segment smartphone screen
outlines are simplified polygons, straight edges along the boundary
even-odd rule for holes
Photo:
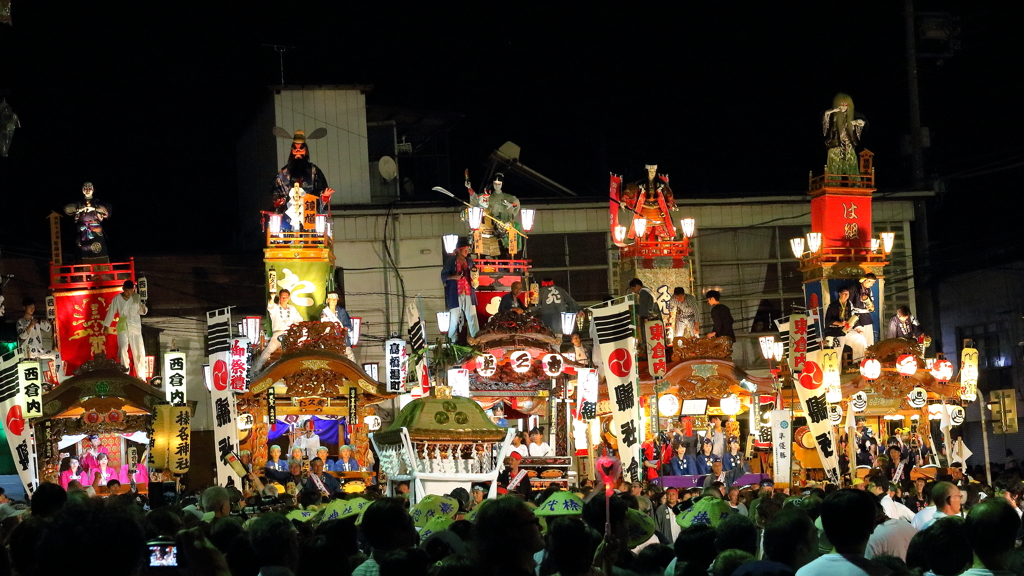
[[[173,544],[157,544],[155,545],[149,545],[150,557],[149,566],[154,567],[172,567],[177,566],[177,547]]]

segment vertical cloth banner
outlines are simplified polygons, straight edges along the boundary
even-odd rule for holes
[[[65,376],[70,376],[84,363],[91,360],[98,353],[104,353],[107,359],[118,359],[117,336],[107,334],[107,328],[103,322],[111,302],[122,290],[119,286],[101,289],[72,291],[55,293],[55,304],[58,329],[57,338]]]
[[[23,408],[23,417],[27,420],[42,417],[41,401],[42,397],[42,377],[40,365],[38,360],[24,360],[18,364],[19,379],[21,394],[20,404]]]
[[[235,337],[231,338],[230,355],[230,379],[229,386],[232,391],[236,393],[245,393],[248,389],[249,346],[249,339],[245,337]]]
[[[182,352],[171,351],[164,354],[164,382],[166,399],[170,404],[177,405],[185,405],[187,399],[186,374],[186,355]]]
[[[281,260],[265,261],[266,270],[269,286],[271,267],[276,273],[276,282],[278,290],[287,289],[290,293],[290,303],[295,306],[304,320],[318,320],[326,298],[327,286],[332,280],[334,268],[329,261],[307,260]]]
[[[408,357],[405,341],[397,338],[393,338],[385,341],[385,380],[388,392],[397,393],[404,391],[404,385],[407,374]]]
[[[418,355],[420,359],[411,371],[414,376],[413,386],[421,385],[422,394],[426,396],[430,378],[423,378],[424,374],[427,370],[426,358],[422,352],[426,347],[425,324],[422,319],[419,297],[415,301],[408,303],[405,310],[405,320],[408,327],[409,344],[413,355]],[[404,376],[408,377],[409,370],[407,361]]]
[[[646,332],[646,337],[648,357],[648,370],[652,377],[659,378],[665,376],[667,365],[664,324],[659,320],[646,320],[644,323],[644,328]]]
[[[832,424],[829,418],[829,410],[825,395],[826,389],[823,383],[823,372],[817,362],[808,360],[804,365],[803,372],[795,385],[803,408],[807,418],[807,423],[815,442],[817,451],[826,474],[830,482],[839,484],[838,444],[836,443]]]
[[[772,450],[772,435],[771,412],[776,409],[776,399],[774,395],[767,395],[763,394],[759,395],[758,410],[758,421],[756,439],[753,445],[755,450],[766,452]]]
[[[599,377],[596,369],[590,368],[577,368],[577,408],[574,418],[577,420],[589,420],[595,418],[598,398]]]
[[[152,460],[156,469],[167,469],[176,474],[183,474],[189,471],[190,465],[190,449],[191,445],[190,430],[191,409],[185,406],[158,405],[156,409],[156,416],[154,424],[154,442],[152,450]]]
[[[634,328],[630,304],[625,303],[592,310],[598,348],[605,365],[605,376],[610,400],[613,407],[613,418],[614,434],[617,439],[619,459],[622,463],[623,473],[632,482],[640,482],[640,436],[642,432],[638,424],[638,374],[635,356]]]
[[[214,428],[214,436],[218,455],[216,460],[217,482],[223,486],[227,484],[229,478],[233,478],[236,487],[241,487],[240,479],[224,458],[238,450],[235,395],[230,390],[230,354],[231,344],[229,339],[231,318],[229,307],[207,312],[208,330],[208,360],[212,374],[210,383]]]
[[[773,465],[774,471],[773,480],[776,487],[783,488],[789,488],[791,481],[792,461],[791,457],[792,435],[792,425],[789,410],[771,410],[770,415],[773,446]]]
[[[3,427],[19,478],[27,496],[31,496],[38,484],[35,443],[32,438],[32,429],[24,415],[21,400],[19,380],[19,363],[22,359],[22,354],[19,349],[0,356],[0,412],[4,417]]]

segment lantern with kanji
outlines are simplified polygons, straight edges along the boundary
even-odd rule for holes
[[[917,358],[911,354],[902,354],[897,358],[896,367],[898,373],[902,376],[906,377],[913,376],[916,372],[918,368]]]
[[[875,358],[866,358],[860,362],[860,372],[863,378],[867,380],[876,380],[881,374],[881,362]]]

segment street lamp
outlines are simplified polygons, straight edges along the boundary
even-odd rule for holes
[[[520,213],[523,230],[527,232],[531,231],[534,225],[536,213],[536,209],[521,209]]]
[[[688,239],[692,237],[695,231],[695,218],[685,218],[680,221],[684,237]]]
[[[458,244],[459,236],[455,234],[445,234],[442,238],[444,247],[446,251],[449,255],[454,253]]]
[[[800,259],[804,253],[805,247],[805,239],[801,237],[790,239],[790,245],[795,258]]]

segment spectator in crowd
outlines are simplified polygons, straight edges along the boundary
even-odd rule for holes
[[[936,508],[930,519],[923,524],[922,529],[926,529],[934,523],[937,519],[947,516],[954,516],[960,514],[961,504],[963,498],[959,488],[950,482],[939,482],[931,489],[931,496]]]
[[[800,509],[793,507],[789,507],[779,511],[772,519],[764,532],[763,540],[764,556],[766,561],[781,564],[787,567],[794,573],[817,556],[817,530],[808,515]]]
[[[298,565],[300,545],[298,532],[291,522],[281,513],[267,513],[255,519],[249,529],[249,540],[253,554],[260,566],[260,575],[267,576],[274,574],[286,574],[281,568],[294,572]]]
[[[47,482],[43,482],[36,489],[31,499],[31,511],[33,516],[43,518],[53,516],[63,508],[67,502],[67,492],[57,484]]]
[[[1010,555],[1014,548],[1016,536],[1021,524],[1020,518],[1011,504],[1004,499],[992,498],[978,504],[971,509],[964,524],[964,531],[973,552],[973,566],[964,572],[964,576],[991,576],[1013,574],[1008,571]]]
[[[226,488],[215,486],[205,489],[202,495],[200,503],[204,512],[213,514],[214,519],[226,517],[231,513],[231,499],[230,494]]]
[[[879,568],[864,557],[865,550],[876,523],[876,499],[866,492],[852,489],[843,489],[829,495],[823,503],[821,517],[824,531],[835,552],[822,555],[804,566],[797,571],[797,576],[814,576],[822,574],[833,576],[870,576]]]
[[[516,497],[506,496],[482,505],[477,513],[473,531],[476,559],[481,575],[506,576],[534,574],[535,567],[534,554],[545,548],[541,530],[540,520],[524,502]]]
[[[353,571],[353,576],[377,576],[379,572],[379,561],[385,554],[405,548],[415,547],[419,540],[412,518],[405,509],[405,501],[398,498],[385,498],[371,503],[363,512],[363,518],[360,528],[361,533],[372,549],[372,555]]]
[[[886,555],[897,557],[905,561],[908,547],[917,530],[905,518],[890,518],[884,511],[880,501],[876,505],[876,524],[865,551],[865,558],[871,559],[876,556]]]

